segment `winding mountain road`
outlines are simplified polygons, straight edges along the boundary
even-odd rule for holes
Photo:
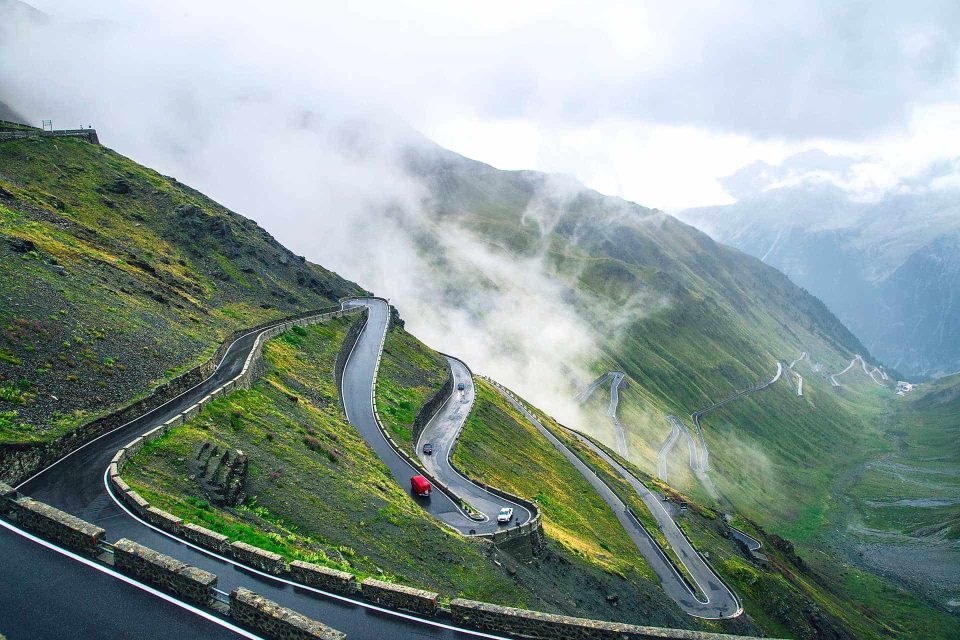
[[[496,517],[501,508],[508,507],[514,510],[513,519],[508,526],[525,525],[534,515],[524,506],[491,493],[479,487],[461,474],[453,467],[450,458],[457,439],[465,424],[475,401],[476,391],[471,371],[463,362],[450,356],[446,356],[453,376],[453,392],[425,427],[415,446],[419,459],[429,473],[440,480],[456,494],[468,502],[471,507],[485,516],[489,522],[496,522]],[[427,455],[422,452],[424,443],[433,444],[433,454]],[[460,383],[464,386],[464,390],[458,390]],[[475,522],[471,528],[476,528]]]
[[[638,479],[603,449],[578,432],[568,429],[571,434],[596,453],[627,481],[644,503],[683,565],[696,584],[699,594],[694,592],[661,548],[651,537],[627,506],[605,482],[569,448],[537,419],[518,398],[498,384],[493,382],[494,387],[576,468],[614,512],[624,529],[660,579],[665,592],[689,615],[709,619],[733,618],[739,616],[743,610],[738,598],[722,581],[685,536],[658,498]]]
[[[236,339],[211,377],[174,399],[82,447],[18,486],[20,492],[106,528],[108,542],[126,537],[186,563],[218,575],[220,590],[229,591],[240,585],[346,633],[353,640],[445,638],[496,637],[462,629],[437,621],[388,610],[364,602],[300,585],[251,568],[158,529],[133,515],[113,494],[107,482],[108,465],[115,452],[137,436],[147,432],[196,403],[214,389],[237,376],[262,329]],[[2,616],[2,632],[13,638],[62,638],[60,631],[86,615],[74,606],[52,606],[50,597],[34,597],[34,591],[45,586],[39,579],[65,570],[63,554],[32,541],[32,536],[12,526],[0,530],[0,549],[6,550],[0,581],[0,611],[17,611],[17,615]],[[100,609],[103,630],[138,624],[128,618],[144,611],[142,621],[167,632],[164,637],[224,638],[224,628],[214,622],[194,620],[181,625],[165,622],[158,613],[166,610],[162,599],[128,584],[101,584],[109,576],[103,575],[90,583],[91,593],[108,593]],[[346,396],[353,401],[351,418],[357,419],[365,406],[372,416],[372,384],[388,314],[385,302],[368,300],[373,323],[363,332],[351,358]],[[440,513],[460,513],[437,493],[430,505]],[[31,620],[46,619],[49,632],[39,631]],[[87,585],[86,574],[74,589],[73,596]],[[172,633],[179,628],[190,631],[182,636]]]
[[[625,430],[617,415],[619,400],[619,390],[625,378],[625,373],[621,371],[611,371],[600,376],[576,396],[578,403],[583,404],[590,398],[595,390],[605,381],[609,379],[611,383],[610,388],[610,400],[607,413],[615,432],[617,450],[620,455],[626,457],[628,452]]]
[[[870,377],[878,386],[885,386],[881,381],[877,379],[875,374],[879,373],[884,381],[890,379],[885,372],[875,365],[872,369],[868,369],[868,365],[860,354],[856,354],[846,368],[837,373],[830,375],[831,384],[835,387],[841,387],[837,377],[842,376],[855,367],[855,365],[859,362],[864,373]]]
[[[777,382],[781,377],[783,373],[783,363],[778,360],[776,374],[772,379],[766,382],[736,393],[725,399],[695,412],[691,415],[700,443],[700,462],[698,466],[701,472],[706,472],[710,470],[709,457],[709,450],[706,445],[700,420],[706,414],[720,408],[733,401],[745,396],[767,388]]]
[[[681,419],[674,415],[668,415],[667,419],[670,423],[672,428],[670,433],[658,451],[658,477],[665,482],[667,481],[667,462],[669,454],[678,441],[681,434],[685,435],[688,447],[689,467],[695,472],[699,470],[699,460],[696,445],[688,427],[683,423]]]
[[[368,319],[345,365],[342,380],[341,393],[347,418],[387,467],[402,488],[409,490],[410,477],[421,473],[387,441],[374,413],[374,394],[377,371],[389,321],[389,307],[385,300],[378,299],[364,299],[346,303],[352,307],[365,306],[368,310]],[[446,464],[432,460],[431,464],[444,475],[441,480],[451,480],[449,486],[456,496],[451,496],[436,488],[429,498],[414,498],[422,507],[435,517],[465,535],[474,535],[494,532],[504,527],[497,523],[496,516],[502,506],[513,507],[519,522],[513,521],[509,526],[516,526],[530,520],[531,514],[526,509],[516,510],[519,506],[485,490],[466,479]],[[470,396],[461,396],[455,391],[431,422],[430,431],[448,446],[446,452],[437,451],[435,458],[442,458],[447,464],[449,451],[456,439],[474,401],[473,384],[470,380]],[[482,520],[473,519],[461,509],[456,497],[461,498],[482,513]],[[454,369],[461,373],[459,380],[466,385],[470,373],[462,363],[455,361],[460,365]],[[458,400],[469,400],[466,405]]]

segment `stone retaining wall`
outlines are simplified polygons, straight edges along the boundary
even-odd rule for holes
[[[249,566],[274,575],[282,575],[286,570],[286,562],[282,555],[267,551],[240,541],[235,541],[230,546],[230,552],[233,558]]]
[[[120,571],[136,578],[141,581],[158,587],[163,590],[200,605],[207,605],[213,598],[218,579],[216,575],[189,565],[124,538],[114,543],[114,566]]]
[[[620,623],[606,622],[524,610],[462,599],[453,599],[449,605],[455,623],[485,632],[498,633],[534,640],[693,640],[749,640],[744,636],[735,636],[704,632],[641,626]]]
[[[153,389],[149,396],[119,409],[51,442],[43,443],[13,443],[0,446],[0,481],[16,485],[97,437],[122,425],[150,411],[176,397],[201,382],[212,374],[233,342],[242,336],[275,324],[279,320],[272,320],[254,327],[235,331],[222,342],[213,357],[181,375]],[[336,309],[311,311],[289,317],[285,322],[292,324],[302,319],[329,313],[343,313]]]
[[[361,587],[364,598],[374,603],[388,608],[404,610],[432,617],[436,615],[437,609],[438,594],[431,592],[368,578],[362,582]]]
[[[326,591],[347,595],[355,595],[358,590],[358,584],[355,576],[349,573],[298,560],[290,563],[289,570],[292,578],[299,583]]]
[[[27,497],[22,497],[9,502],[11,515],[23,528],[62,545],[82,552],[88,555],[97,555],[100,551],[98,545],[105,535],[105,530],[60,510]]]
[[[5,483],[0,482],[0,516],[5,515],[12,509],[12,502],[17,497],[17,491]]]
[[[441,387],[421,408],[418,412],[414,420],[412,427],[412,443],[415,449],[425,427],[436,414],[453,391],[453,378],[452,369],[447,361],[447,378]]]
[[[99,145],[100,143],[95,129],[58,130],[52,131],[46,131],[34,129],[30,130],[8,131],[0,131],[0,141],[13,140],[27,138],[54,137],[75,137],[82,138],[93,144]]]
[[[276,640],[344,640],[346,635],[334,629],[275,603],[240,586],[230,594],[230,616],[239,622],[255,629]]]

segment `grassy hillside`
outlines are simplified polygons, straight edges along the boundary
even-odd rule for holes
[[[667,486],[621,458],[622,462],[649,487],[665,494],[682,528],[698,549],[707,553],[713,566],[741,597],[750,622],[771,636],[806,638],[950,638],[956,634],[960,626],[954,617],[932,608],[907,589],[892,587],[869,573],[848,565],[824,562],[828,555],[807,546],[798,547],[742,516],[734,518],[734,524],[760,540],[766,564],[758,563],[736,542],[730,538],[724,517],[721,512]],[[614,489],[642,517],[645,510],[627,485],[598,457],[543,412],[533,408],[539,419],[570,447]],[[466,431],[458,447],[468,451],[484,451],[483,460],[510,460],[515,447],[513,441],[490,429],[473,428]],[[511,464],[489,464],[475,466],[476,472],[486,481],[511,482]],[[716,623],[716,628],[731,632],[744,633],[743,621]],[[527,474],[536,482],[546,471],[532,474],[518,472],[513,481],[522,485]],[[688,511],[680,513],[676,505],[681,502],[689,504]],[[540,459],[534,468],[552,467]],[[655,533],[655,524],[647,523],[648,529]]]
[[[629,600],[621,599],[622,605],[636,608],[635,621],[650,620],[655,624],[696,628],[695,621],[684,615],[654,586],[658,579],[621,526],[615,515],[574,467],[528,422],[486,382],[477,379],[477,400],[451,459],[468,475],[538,503],[543,513],[544,529],[553,552],[574,558],[583,568],[584,573],[619,578],[613,582],[634,592]]]
[[[393,323],[386,337],[376,388],[376,402],[379,414],[385,426],[395,441],[408,449],[410,453],[415,455],[412,431],[414,420],[425,403],[438,393],[448,376],[448,367],[445,359],[402,328]]]
[[[303,329],[294,329],[267,343],[264,353],[268,373],[251,390],[235,392],[215,402],[198,417],[144,448],[124,470],[125,479],[156,505],[191,521],[284,555],[344,569],[362,576],[376,576],[440,591],[444,598],[460,596],[554,612],[682,627],[696,624],[663,596],[634,550],[632,568],[623,536],[612,513],[599,513],[594,505],[580,517],[575,512],[577,505],[566,500],[563,518],[576,518],[604,542],[572,547],[551,540],[548,553],[532,562],[521,562],[485,543],[459,537],[427,514],[393,481],[386,468],[347,421],[338,402],[333,373],[336,354],[350,323],[342,319]],[[250,458],[245,498],[238,506],[215,505],[197,477],[194,461],[206,442],[223,450],[241,450]],[[410,387],[435,374],[436,354],[407,333],[393,332],[395,354],[408,349],[412,364],[384,369],[381,376],[402,398]],[[598,499],[585,491],[581,497],[592,505]],[[557,489],[567,492],[563,480]],[[553,529],[554,538],[564,530]]]
[[[895,636],[939,615],[930,606],[944,607],[944,600],[922,602],[904,595],[910,606],[891,606],[902,593],[902,576],[861,562],[861,571],[832,572],[846,561],[851,531],[833,524],[844,510],[840,490],[854,471],[889,452],[893,395],[854,371],[834,390],[824,373],[841,371],[856,352],[873,361],[867,350],[818,300],[760,261],[721,244],[666,214],[592,192],[568,180],[533,172],[504,172],[434,148],[413,153],[409,169],[431,189],[436,220],[468,230],[470,237],[519,270],[539,265],[556,288],[557,302],[578,313],[598,348],[586,362],[569,362],[571,372],[586,368],[595,375],[616,368],[628,373],[620,413],[630,446],[630,459],[646,473],[656,473],[656,452],[671,430],[665,416],[671,412],[689,421],[690,413],[772,377],[778,360],[791,360],[806,350],[820,367],[816,372],[806,361],[797,365],[806,382],[802,398],[784,381],[708,415],[702,423],[711,454],[711,478],[722,494],[717,501],[686,468],[686,446],[683,439],[670,460],[670,482],[699,503],[745,515],[766,529],[798,543],[836,587],[841,601],[866,607],[875,625],[863,633]],[[437,277],[451,296],[470,304],[469,288],[481,287],[485,300],[507,285],[482,273],[457,272],[455,260],[438,260]],[[578,426],[611,445],[615,440],[605,412],[609,394],[605,388],[583,410]],[[950,531],[950,506],[937,506],[909,516],[919,530]],[[569,397],[590,380],[590,372],[574,377],[561,369],[550,373],[569,377]],[[538,391],[533,385],[549,384],[556,375],[529,379],[529,396]],[[886,518],[899,518],[896,505],[882,508]],[[470,311],[481,316],[485,309],[478,302]],[[943,571],[957,573],[955,561]],[[955,461],[945,465],[955,477]]]
[[[807,350],[829,371],[840,371],[855,352],[870,358],[863,346],[819,301],[758,260],[712,241],[709,237],[663,213],[597,193],[558,178],[532,172],[503,172],[440,150],[424,151],[410,165],[435,194],[435,216],[470,229],[475,238],[508,260],[540,259],[566,301],[593,330],[598,350],[586,363],[570,363],[571,368],[585,365],[595,373],[619,368],[628,374],[621,411],[630,444],[630,459],[654,473],[658,448],[670,432],[666,414],[686,415],[773,376],[778,360],[792,359]],[[828,386],[811,384],[807,395],[797,399],[785,381],[762,394],[737,403],[735,423],[724,413],[713,414],[705,422],[716,474],[738,506],[769,528],[790,535],[808,526],[828,498],[830,482],[845,454],[864,455],[875,438],[864,425],[863,411],[874,411],[876,398],[864,397],[864,408],[838,398]],[[611,444],[613,434],[605,414],[609,394],[604,388],[585,410],[580,427]],[[460,274],[445,263],[437,276],[453,292],[474,284],[482,275]],[[684,489],[703,499],[708,497],[678,463],[673,465]],[[571,395],[588,379],[572,379],[567,392]],[[790,525],[801,514],[801,526]]]
[[[154,386],[210,356],[219,341],[235,329],[308,309],[328,306],[341,296],[358,292],[359,287],[289,252],[254,222],[228,210],[172,178],[165,177],[107,149],[76,139],[47,138],[0,142],[0,376],[0,443],[52,439],[148,391]]]
[[[486,546],[463,539],[429,517],[406,494],[344,416],[338,397],[333,372],[337,351],[350,323],[343,319],[304,329],[295,329],[267,343],[264,354],[268,372],[251,390],[235,392],[211,405],[202,415],[144,449],[125,469],[125,478],[149,500],[184,518],[292,558],[300,558],[346,569],[364,576],[381,576],[381,569],[389,579],[440,590],[447,596],[459,595],[521,605],[536,600],[529,591],[515,585],[512,579],[489,558]],[[206,441],[225,449],[240,449],[249,456],[248,499],[236,508],[217,508],[204,498],[200,485],[184,470]]]

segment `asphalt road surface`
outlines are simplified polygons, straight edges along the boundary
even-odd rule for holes
[[[549,430],[515,397],[501,388],[497,387],[508,401],[524,415],[551,444],[558,449],[591,485],[614,512],[624,529],[659,577],[665,592],[687,613],[693,616],[712,619],[738,617],[743,610],[735,594],[727,588],[682,533],[657,496],[602,449],[587,438],[574,431],[570,432],[612,466],[635,490],[658,523],[659,527],[702,593],[698,595],[693,592],[660,548],[651,538],[617,495],[572,451]]]
[[[700,443],[700,461],[697,469],[702,472],[706,472],[710,470],[709,459],[709,450],[706,445],[700,420],[706,414],[724,406],[729,403],[735,400],[758,391],[765,389],[777,382],[783,374],[783,363],[778,361],[776,374],[772,379],[766,382],[742,391],[738,392],[723,400],[691,414],[691,418],[694,424]]]
[[[625,377],[624,372],[615,371],[610,373],[611,379],[610,394],[611,398],[608,408],[608,417],[613,425],[615,432],[618,453],[622,456],[627,457],[627,445],[625,431],[622,424],[617,416],[619,400],[619,389]]]
[[[346,633],[351,640],[442,638],[470,638],[477,634],[375,607],[368,604],[298,586],[283,579],[260,573],[161,531],[131,515],[112,495],[106,483],[106,472],[112,455],[129,441],[178,414],[239,373],[258,335],[254,332],[236,340],[211,378],[157,409],[92,442],[17,487],[23,493],[105,528],[108,542],[125,537],[219,576],[219,588],[227,592],[240,585]],[[0,551],[3,562],[0,572],[0,594],[3,606],[0,616],[0,631],[10,638],[59,639],[66,637],[151,637],[123,633],[86,636],[61,631],[82,624],[77,603],[35,597],[19,585],[31,576],[53,576],[64,567],[64,556],[52,551],[39,553],[33,547],[11,542]],[[125,611],[141,611],[145,592],[129,584],[111,588],[104,615],[115,618],[113,624],[139,629],[138,622],[127,619]],[[366,407],[372,414],[371,382],[380,346],[370,347],[371,339],[362,337],[347,368],[357,380],[366,380]],[[387,304],[369,300],[373,330],[363,332],[379,343],[387,318]],[[222,629],[192,620],[195,627],[190,634],[168,634],[163,637],[223,638]],[[78,574],[71,598],[85,598],[86,583]],[[355,385],[349,396],[355,403],[362,395]],[[48,629],[39,628],[34,620],[43,618]],[[444,503],[435,493],[432,505]],[[176,614],[181,618],[192,615],[181,610]],[[15,616],[6,612],[16,609]]]
[[[678,441],[681,434],[685,435],[687,443],[689,462],[689,467],[695,472],[699,470],[696,445],[688,428],[676,415],[668,415],[667,418],[670,423],[672,428],[670,433],[658,452],[658,477],[665,482],[667,481],[667,458],[670,452]]]
[[[600,376],[593,381],[574,398],[578,403],[583,404],[590,398],[595,390],[608,379],[611,381],[610,390],[610,402],[608,406],[608,416],[614,428],[618,453],[623,456],[627,456],[627,444],[625,430],[617,415],[619,400],[619,389],[625,377],[625,373],[621,371],[611,371]]]
[[[244,637],[217,623],[231,624],[210,614],[210,619],[185,610],[167,599],[135,587],[111,574],[78,561],[43,544],[21,536],[5,527],[0,527],[0,557],[5,558],[0,579],[0,632],[10,640],[32,640],[40,638],[103,638],[153,640],[176,638],[231,639]]]
[[[495,522],[500,509],[505,507],[514,508],[513,519],[502,527],[523,525],[533,517],[530,511],[521,505],[484,490],[456,471],[450,461],[452,451],[475,401],[476,393],[472,375],[468,367],[458,359],[447,356],[453,377],[453,392],[426,426],[415,446],[419,458],[426,469],[477,511],[484,514],[490,521]],[[423,454],[423,446],[426,442],[433,445],[433,455]],[[460,383],[464,386],[463,391],[457,389]]]
[[[344,370],[341,391],[347,418],[390,470],[395,479],[405,491],[410,491],[410,478],[420,473],[388,443],[376,421],[373,405],[373,394],[376,371],[389,320],[389,308],[385,301],[378,299],[364,299],[349,304],[366,306],[369,311],[368,319],[347,362]],[[469,517],[452,497],[435,488],[429,498],[411,497],[427,511],[438,519],[465,535],[488,533],[501,529],[494,518],[485,518],[479,521]],[[469,501],[489,494],[470,483],[470,491],[465,487],[463,498]]]

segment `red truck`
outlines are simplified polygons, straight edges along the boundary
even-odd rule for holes
[[[432,489],[431,483],[422,475],[416,475],[411,478],[411,490],[416,496],[423,497],[429,497]]]

